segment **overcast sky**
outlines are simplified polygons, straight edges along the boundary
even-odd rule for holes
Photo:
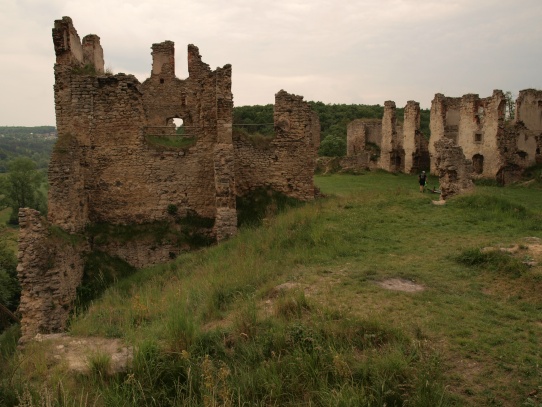
[[[53,94],[53,66],[55,60],[51,32],[55,19],[70,15],[81,38],[90,33],[99,35],[104,50],[105,66],[113,71],[134,74],[141,82],[149,76],[151,68],[151,44],[168,40],[175,41],[176,50],[176,73],[179,78],[187,78],[186,55],[187,43],[197,45],[204,60],[213,68],[232,63],[234,102],[235,106],[273,103],[275,93],[282,89],[310,100],[332,103],[381,104],[387,100],[394,100],[398,106],[404,106],[408,100],[417,100],[427,109],[435,93],[456,96],[476,92],[482,97],[490,96],[494,88],[515,93],[524,88],[542,89],[542,0],[228,0],[0,0],[0,125],[16,126],[55,125]]]

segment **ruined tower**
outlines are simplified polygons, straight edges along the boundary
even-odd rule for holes
[[[448,138],[461,148],[467,159],[472,161],[474,178],[493,178],[504,184],[518,179],[524,169],[535,164],[540,156],[540,134],[542,134],[542,100],[540,91],[529,89],[520,92],[516,105],[516,118],[510,122],[505,122],[505,94],[501,91],[496,89],[491,97],[482,98],[474,94],[468,94],[458,98],[451,98],[437,93],[432,101],[431,116],[431,136],[430,151],[432,159],[431,164],[431,171],[436,172],[436,154],[435,143],[444,138]]]
[[[104,56],[98,35],[88,35],[81,41],[69,16],[55,21],[52,33],[56,57],[54,90],[58,137],[49,166],[48,220],[40,219],[35,211],[21,209],[18,275],[22,289],[21,305],[23,342],[39,332],[63,331],[89,254],[99,252],[138,267],[169,260],[190,247],[190,242],[196,237],[208,240],[220,241],[237,233],[236,199],[254,188],[267,188],[300,200],[314,199],[315,190],[312,178],[320,135],[318,118],[302,98],[283,91],[276,94],[274,147],[258,151],[234,142],[232,135],[233,96],[231,90],[231,64],[213,70],[203,61],[196,46],[188,45],[188,78],[180,79],[175,76],[175,49],[173,41],[152,44],[152,69],[149,78],[141,83],[132,75],[107,73],[104,69]],[[110,230],[123,231],[124,237],[116,239]],[[160,229],[159,234],[141,232]],[[182,126],[176,126],[175,119],[182,120]]]

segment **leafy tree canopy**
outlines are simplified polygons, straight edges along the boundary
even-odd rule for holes
[[[312,109],[318,114],[321,127],[321,144],[319,152],[320,155],[342,156],[346,154],[346,131],[348,123],[356,119],[364,118],[381,119],[383,115],[384,107],[380,105],[340,104],[326,104],[319,102],[309,102]],[[259,105],[235,107],[233,114],[233,124],[237,127],[242,127],[244,131],[254,134],[258,133],[267,136],[273,136],[273,126],[262,124],[273,123],[273,105],[269,104],[264,106]],[[421,131],[428,139],[429,135],[429,109],[422,109],[421,114]],[[397,121],[400,125],[403,120],[404,108],[397,108]]]
[[[26,127],[4,127],[0,126],[0,173],[7,172],[7,162],[15,158],[22,156],[31,158],[37,164],[38,168],[43,169],[47,168],[52,150],[55,141],[56,129],[52,126]]]
[[[18,224],[17,216],[19,208],[30,207],[44,212],[46,208],[45,198],[43,194],[40,190],[40,186],[44,181],[44,176],[41,172],[37,170],[35,162],[27,157],[18,157],[8,163],[8,174],[4,177],[0,179],[0,184],[3,194],[0,202],[2,207],[12,207],[12,213],[9,222],[13,224]]]

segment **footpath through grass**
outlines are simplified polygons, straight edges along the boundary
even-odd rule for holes
[[[418,193],[417,177],[376,172],[358,176],[338,175],[315,178],[326,198],[266,220],[263,226],[243,229],[234,239],[215,247],[185,255],[168,264],[142,270],[112,287],[84,313],[72,319],[72,335],[121,337],[136,348],[133,369],[125,374],[107,374],[107,360],[93,358],[94,374],[90,377],[72,375],[37,351],[4,356],[0,396],[17,406],[15,391],[25,392],[35,405],[48,393],[58,405],[132,406],[196,405],[445,406],[539,406],[542,381],[542,359],[540,341],[542,334],[542,267],[526,267],[521,261],[540,259],[536,248],[542,235],[542,207],[539,188],[479,187],[475,193],[450,200],[444,207],[430,204],[438,196]],[[392,278],[420,285],[422,291],[408,292],[383,289],[378,283]],[[517,245],[516,254],[479,250],[485,247],[509,247]],[[85,401],[62,405],[60,399]]]

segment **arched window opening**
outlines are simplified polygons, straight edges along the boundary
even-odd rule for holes
[[[179,118],[173,118],[173,122],[175,126],[176,132],[176,134],[184,134],[185,132],[184,123],[183,119]]]

